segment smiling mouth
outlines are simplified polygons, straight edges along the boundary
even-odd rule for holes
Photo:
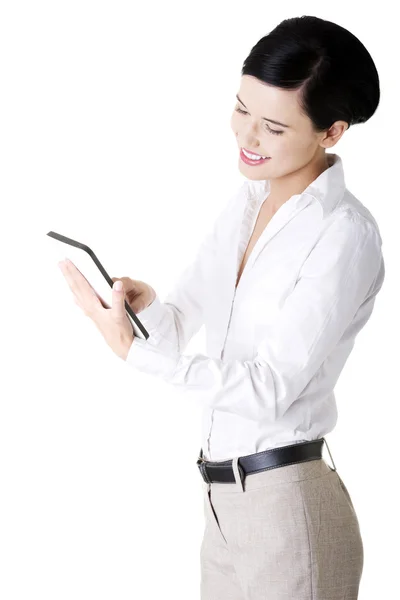
[[[248,150],[245,148],[241,148],[241,149],[247,158],[257,160],[258,156],[259,157],[263,159],[268,158],[270,158],[270,157],[258,154],[259,153],[252,152]]]
[[[255,166],[266,163],[271,158],[269,157],[259,158],[255,159],[253,158],[249,158],[244,152],[242,148],[240,150],[240,159],[246,164],[251,166]]]

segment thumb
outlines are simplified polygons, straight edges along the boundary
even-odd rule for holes
[[[123,282],[121,281],[116,281],[113,286],[112,291],[113,289],[113,302],[112,308],[114,313],[116,317],[121,317],[122,319],[125,315],[125,296]]]

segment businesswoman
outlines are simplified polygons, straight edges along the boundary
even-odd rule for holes
[[[350,495],[337,470],[321,457],[326,434],[333,430],[338,416],[334,388],[359,332],[370,317],[385,275],[379,228],[371,212],[346,188],[342,159],[330,151],[350,126],[368,121],[379,104],[379,79],[373,60],[361,41],[341,26],[314,16],[288,18],[256,43],[245,61],[231,121],[244,183],[226,203],[199,247],[195,260],[184,271],[163,303],[149,284],[122,276],[123,292],[114,285],[112,307],[107,309],[73,265],[60,264],[77,302],[94,321],[112,350],[130,365],[194,394],[204,406],[202,442],[197,464],[204,486],[205,529],[201,552],[201,600],[356,600],[363,568],[363,544],[358,520]],[[123,307],[126,298],[150,333],[148,341],[135,337]],[[207,354],[185,354],[185,346],[203,324],[207,335]]]

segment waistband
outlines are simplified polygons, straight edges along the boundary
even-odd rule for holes
[[[264,471],[270,470],[299,463],[322,459],[322,451],[324,442],[327,446],[328,450],[333,465],[333,469],[327,466],[331,470],[336,470],[328,445],[324,437],[315,440],[292,444],[270,449],[256,453],[222,461],[211,461],[204,459],[202,448],[196,463],[203,479],[207,484],[216,483],[240,483],[242,487],[246,476]]]

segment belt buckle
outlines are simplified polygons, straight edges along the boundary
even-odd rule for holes
[[[197,460],[196,463],[199,467],[202,463],[205,463],[206,461],[206,459],[204,459],[202,450],[201,450]]]
[[[234,476],[235,482],[240,485],[242,490],[244,491],[244,484],[246,476],[246,474],[243,468],[239,463],[239,457],[235,457],[232,461],[232,469]]]
[[[202,449],[196,462],[197,465],[199,469],[203,479],[206,483],[210,483],[210,481],[206,471],[206,459],[204,459]]]

